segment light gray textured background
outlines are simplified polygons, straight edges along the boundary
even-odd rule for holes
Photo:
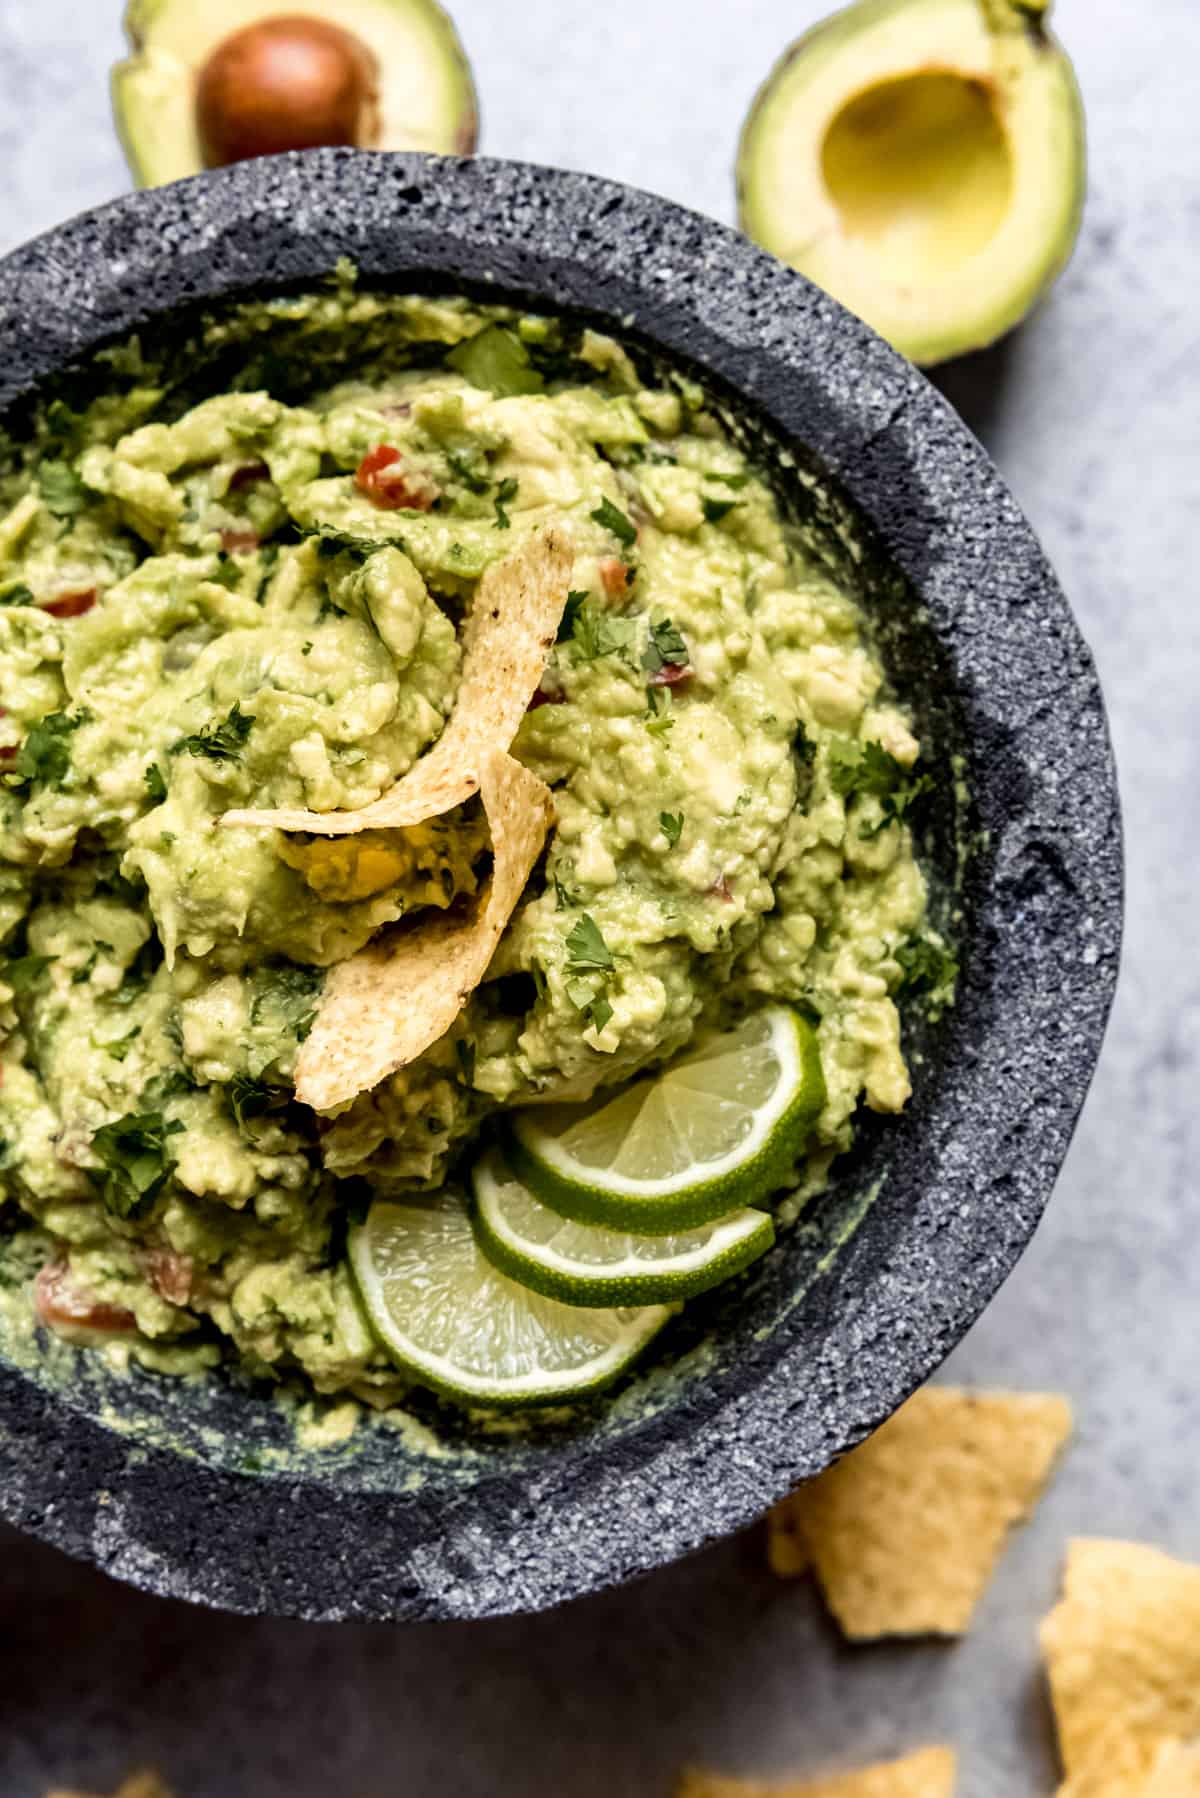
[[[971,1638],[960,1646],[844,1647],[809,1590],[770,1581],[756,1539],[731,1543],[639,1585],[537,1620],[408,1630],[246,1623],[140,1597],[10,1534],[0,1534],[0,1796],[36,1798],[52,1779],[107,1789],[133,1761],[157,1761],[187,1798],[659,1798],[683,1758],[765,1775],[845,1764],[945,1738],[963,1751],[962,1798],[1035,1798],[1057,1778],[1033,1639],[1071,1533],[1130,1534],[1200,1559],[1200,1501],[1196,1481],[1200,967],[1196,946],[1200,810],[1200,10],[1192,0],[1059,0],[1059,29],[1075,55],[1090,118],[1093,186],[1082,243],[1072,268],[1037,317],[1003,349],[948,370],[942,384],[992,451],[1045,540],[1101,663],[1122,772],[1130,863],[1126,971],[1098,1081],[1045,1228],[1006,1290],[949,1366],[964,1381],[1069,1390],[1079,1409],[1079,1439],[1034,1524],[1012,1543]],[[785,42],[822,13],[823,0],[521,0],[458,0],[456,11],[483,93],[485,149],[612,174],[729,219],[733,144],[755,86]],[[108,122],[105,71],[119,44],[116,0],[0,0],[0,248],[125,189],[124,169]]]

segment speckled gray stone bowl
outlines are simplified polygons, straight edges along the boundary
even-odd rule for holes
[[[118,1372],[7,1323],[0,1338],[0,1511],[15,1524],[144,1588],[238,1610],[333,1618],[462,1618],[544,1607],[659,1565],[743,1524],[877,1426],[942,1361],[1011,1271],[1045,1207],[1093,1071],[1116,978],[1122,906],[1121,824],[1105,716],[1091,658],[1033,534],[981,449],[932,386],[838,305],[733,232],[657,198],[587,177],[519,165],[331,152],[254,164],[129,198],[67,224],[0,263],[0,419],[12,423],[64,368],[135,329],[182,342],[197,304],[313,283],[348,255],[368,282],[502,294],[586,318],[697,373],[740,414],[751,449],[794,456],[779,478],[797,512],[819,524],[835,562],[856,546],[884,654],[947,794],[962,771],[973,799],[965,820],[943,803],[923,845],[935,873],[935,902],[965,946],[959,1005],[939,1027],[909,1020],[917,1090],[903,1120],[864,1120],[857,1145],[810,1216],[751,1274],[686,1310],[642,1372],[588,1413],[525,1433],[488,1434],[430,1402],[404,1430],[373,1421],[325,1447],[278,1401],[219,1376],[202,1385]]]

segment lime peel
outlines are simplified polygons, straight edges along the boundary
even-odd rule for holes
[[[744,1208],[698,1230],[655,1238],[572,1222],[546,1206],[514,1176],[497,1149],[477,1162],[471,1176],[476,1201],[471,1215],[478,1243],[489,1260],[510,1278],[546,1296],[580,1307],[672,1303],[695,1296],[731,1279],[772,1247],[776,1233],[769,1213]]]
[[[564,1305],[514,1283],[493,1267],[478,1248],[465,1207],[451,1197],[428,1205],[377,1201],[349,1238],[349,1261],[371,1325],[393,1360],[416,1380],[465,1405],[498,1408],[567,1403],[593,1395],[624,1372],[674,1313],[670,1306],[588,1309]]]
[[[505,1153],[515,1173],[549,1207],[574,1221],[648,1236],[692,1229],[762,1201],[785,1185],[825,1102],[826,1091],[815,1030],[797,1011],[783,1004],[756,1011],[728,1032],[706,1034],[666,1068],[585,1106],[533,1108],[515,1115]],[[724,1128],[731,1139],[725,1151],[688,1157],[688,1141],[710,1147]],[[636,1161],[661,1161],[675,1149],[677,1166],[639,1176]]]

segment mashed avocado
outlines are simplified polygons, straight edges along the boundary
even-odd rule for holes
[[[76,410],[52,407],[6,480],[0,528],[0,1192],[10,1218],[54,1243],[34,1296],[42,1321],[84,1342],[122,1337],[151,1365],[206,1364],[217,1339],[254,1374],[303,1372],[316,1387],[388,1402],[400,1379],[366,1327],[344,1265],[345,1226],[369,1195],[441,1188],[497,1108],[588,1094],[668,1057],[704,1023],[763,997],[796,1003],[816,1021],[829,1096],[798,1184],[848,1145],[857,1104],[897,1111],[910,1094],[894,994],[915,965],[935,984],[908,814],[926,783],[906,716],[889,696],[857,605],[688,381],[646,379],[615,341],[467,301],[366,296],[344,291],[249,308],[213,333],[246,346],[271,319],[333,333],[340,308],[368,333],[351,375],[299,405],[260,357],[260,391],[236,383],[187,407],[149,375]],[[235,806],[355,809],[380,796],[437,738],[456,700],[462,616],[483,570],[547,522],[567,530],[576,554],[561,636],[512,752],[553,787],[559,822],[489,972],[449,1033],[413,1065],[332,1118],[296,1104],[291,1076],[329,969],[417,908],[449,908],[486,876],[489,839],[478,801],[414,829],[330,839],[215,826]],[[574,953],[583,919],[601,934],[613,965],[597,980]]]

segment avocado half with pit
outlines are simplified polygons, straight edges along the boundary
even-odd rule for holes
[[[1087,180],[1082,102],[1070,61],[1048,31],[1049,0],[862,0],[813,29],[789,49],[761,89],[744,129],[738,164],[740,215],[744,231],[839,299],[917,363],[930,365],[991,343],[1019,322],[1066,265],[1078,234]]]
[[[470,154],[477,143],[478,104],[470,68],[453,24],[435,0],[285,0],[273,6],[257,0],[130,0],[124,23],[133,54],[113,70],[112,91],[117,129],[138,186],[151,186],[253,156],[330,145]]]

